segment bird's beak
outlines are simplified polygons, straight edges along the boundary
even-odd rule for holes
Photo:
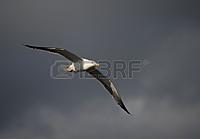
[[[100,67],[100,64],[96,64],[96,67]]]

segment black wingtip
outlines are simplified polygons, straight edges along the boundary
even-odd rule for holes
[[[122,100],[118,103],[123,110],[126,111],[127,114],[132,115],[128,110],[122,101]]]
[[[29,48],[33,48],[32,49],[36,47],[26,44],[21,44],[24,46]]]
[[[132,112],[131,114],[126,108],[124,109],[127,113],[128,114],[132,116]]]

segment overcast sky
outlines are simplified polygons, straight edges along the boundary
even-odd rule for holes
[[[200,96],[199,77],[200,67],[199,63],[200,55],[200,18],[199,3],[191,0],[71,0],[0,0],[0,61],[1,65],[0,72],[0,139],[99,139],[103,138],[116,139],[200,139],[200,124],[199,120],[200,114]],[[35,51],[19,46],[24,43],[42,45],[56,46],[64,48],[84,57],[96,60],[106,59],[110,61],[115,60],[122,60],[126,61],[137,59],[146,59],[151,63],[144,66],[140,72],[136,73],[132,79],[125,80],[119,79],[114,80],[127,107],[134,114],[134,118],[128,115],[115,103],[111,97],[97,81],[93,80],[80,80],[77,78],[70,80],[55,80],[50,77],[50,67],[57,60],[63,60],[63,58],[56,55]]]

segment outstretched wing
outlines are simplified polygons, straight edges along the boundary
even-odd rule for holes
[[[41,50],[50,52],[59,54],[63,56],[73,62],[82,61],[82,59],[76,55],[64,49],[60,48],[46,47],[39,47],[31,45],[27,45],[25,44],[23,45],[29,48]]]
[[[118,104],[119,105],[121,105],[119,106],[129,114],[131,114],[127,109],[124,104],[117,90],[111,81],[111,80],[106,77],[99,71],[95,68],[91,68],[86,71],[102,83],[104,86],[109,92]]]

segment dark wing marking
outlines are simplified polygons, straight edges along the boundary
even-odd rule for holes
[[[50,52],[59,54],[63,56],[73,62],[82,61],[82,59],[76,55],[64,49],[60,48],[46,47],[37,47],[37,46],[22,44],[25,46],[29,48],[41,50]]]
[[[111,80],[106,77],[99,71],[95,68],[91,68],[86,71],[90,74],[103,84],[104,86],[109,92],[118,104],[119,105],[121,105],[119,106],[129,114],[131,114],[127,109],[124,104],[118,92],[117,91],[117,90],[111,81]]]

